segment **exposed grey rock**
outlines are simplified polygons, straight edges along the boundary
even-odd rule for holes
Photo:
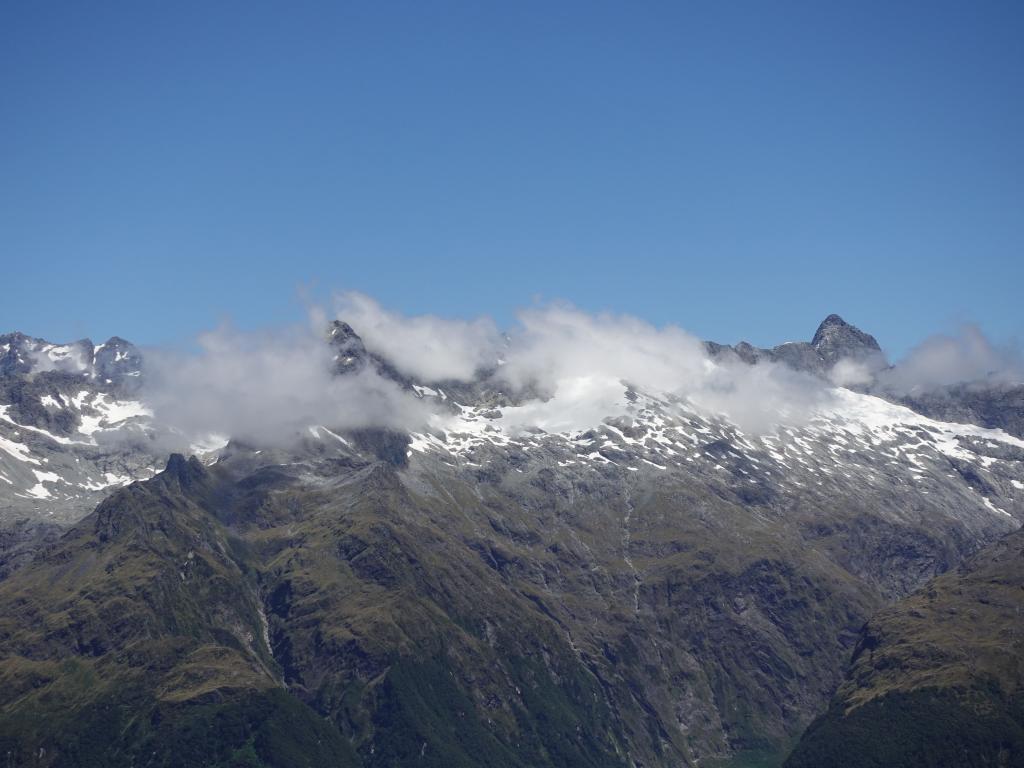
[[[826,374],[830,366],[814,346],[805,342],[789,342],[775,347],[768,351],[766,357],[773,361],[787,365],[795,370],[822,376]]]
[[[369,364],[370,357],[362,340],[347,323],[336,320],[331,323],[328,333],[329,343],[335,352],[335,371],[340,374],[352,373],[360,370]]]
[[[827,367],[834,366],[840,359],[849,359],[857,361],[876,361],[882,354],[881,349],[874,337],[847,323],[838,315],[831,313],[819,326],[811,342],[811,346],[821,357]]]
[[[849,324],[836,314],[831,314],[821,323],[810,342],[798,341],[784,343],[769,349],[758,348],[743,340],[734,346],[723,345],[712,342],[705,342],[705,347],[713,357],[721,357],[732,354],[745,363],[754,364],[765,361],[780,363],[799,371],[826,378],[836,364],[845,360],[863,364],[871,371],[881,370],[887,365],[883,353],[874,337]]]
[[[114,336],[93,351],[93,364],[96,377],[106,382],[125,384],[129,382],[131,378],[141,376],[143,362],[141,353],[133,344],[119,337]]]

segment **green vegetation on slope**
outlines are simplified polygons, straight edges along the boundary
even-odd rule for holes
[[[76,766],[102,768],[157,766],[195,766],[201,768],[268,768],[272,766],[294,766],[298,768],[342,768],[359,764],[348,741],[318,715],[282,689],[221,693],[185,702],[157,702],[144,686],[128,686],[122,683],[85,703],[74,700],[83,694],[70,676],[60,678],[59,689],[0,716],[0,752],[12,766]]]
[[[292,491],[278,478],[260,477],[240,485],[176,457],[163,475],[120,492],[14,576],[0,583],[0,753],[9,764],[39,766],[388,766],[597,767],[625,768],[618,751],[622,738],[599,681],[570,649],[556,627],[527,600],[480,601],[494,590],[495,573],[474,556],[464,561],[446,556],[440,531],[396,519],[411,500],[392,498],[401,492],[391,470],[361,469],[350,488],[328,496]]]
[[[1024,766],[1024,695],[1003,696],[994,684],[989,690],[980,687],[965,691],[929,688],[885,694],[847,713],[831,710],[808,728],[797,749],[785,764],[787,768],[819,768],[824,765],[839,768],[977,768]]]
[[[11,760],[37,766],[120,765],[317,765],[539,768],[712,765],[770,766],[828,700],[864,620],[901,581],[876,577],[878,560],[938,568],[958,551],[951,531],[887,523],[849,501],[826,511],[830,525],[811,525],[825,515],[818,506],[759,507],[717,485],[652,476],[638,482],[611,466],[572,480],[543,468],[535,473],[460,474],[443,464],[414,470],[356,457],[269,457],[240,450],[209,469],[176,456],[162,475],[120,491],[0,584],[0,739]]]
[[[789,768],[808,768],[827,765],[842,768],[945,766],[1024,766],[1024,532],[1017,531],[977,554],[957,569],[939,577],[900,603],[879,612],[866,627],[846,679],[827,712],[809,727],[785,765]]]

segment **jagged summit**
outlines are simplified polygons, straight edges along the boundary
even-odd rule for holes
[[[334,749],[309,764],[361,767],[477,765],[469,749],[502,756],[492,767],[625,766],[622,755],[652,768],[699,764],[794,741],[839,685],[856,637],[877,607],[903,597],[1024,519],[1024,440],[963,423],[941,423],[867,394],[844,388],[807,405],[805,419],[762,435],[683,398],[635,390],[623,382],[600,403],[588,393],[548,399],[532,391],[505,396],[481,372],[473,382],[434,382],[402,377],[344,321],[326,324],[318,358],[370,386],[375,371],[404,390],[395,401],[430,415],[407,429],[314,422],[280,445],[254,446],[236,440],[206,461],[166,452],[144,400],[97,377],[58,370],[0,375],[0,672],[0,740],[11,764],[73,764],[86,744],[92,765],[227,762],[258,744],[262,765],[294,764],[291,755]],[[825,358],[810,340],[764,350],[742,344],[712,353],[807,364],[826,371]],[[826,348],[870,347],[834,317],[816,340]],[[260,733],[301,735],[297,746],[266,745],[241,727],[249,722]],[[75,525],[62,539],[45,538],[49,522]],[[1,527],[4,521],[36,520],[36,529]],[[208,723],[238,723],[208,738]],[[116,363],[120,343],[107,344]]]
[[[361,339],[351,326],[346,322],[339,320],[333,320],[328,327],[328,334],[332,344],[343,344],[354,339],[361,347],[362,345]]]
[[[179,453],[172,453],[169,457],[165,469],[157,476],[165,483],[177,484],[182,489],[191,488],[204,480],[207,476],[206,470],[201,462],[193,455],[187,458]]]
[[[97,379],[102,383],[120,383],[127,377],[137,377],[141,375],[142,355],[134,345],[122,338],[115,336],[97,346],[88,338],[64,344],[57,344],[19,332],[0,335],[0,375],[27,375],[53,372]]]
[[[333,320],[328,329],[328,335],[329,343],[335,351],[335,369],[337,373],[342,374],[356,371],[365,366],[369,354],[361,338],[348,323],[340,320]]]
[[[328,327],[327,335],[328,341],[335,353],[335,373],[342,375],[361,371],[368,365],[372,365],[378,374],[397,383],[407,389],[411,385],[411,381],[396,369],[392,363],[381,356],[368,350],[362,338],[347,322],[340,320],[333,320]]]
[[[837,314],[830,314],[819,326],[810,344],[817,351],[828,365],[833,365],[841,359],[851,359],[862,360],[881,355],[881,349],[875,338],[847,322]]]
[[[819,325],[811,344],[817,342],[824,332],[831,327],[853,327],[848,323],[838,314],[832,313],[827,316]]]
[[[174,476],[180,479],[186,478],[192,475],[201,475],[206,474],[202,464],[194,455],[187,458],[182,454],[176,452],[169,455],[164,471],[168,475]]]
[[[142,356],[138,349],[130,342],[118,336],[113,336],[104,343],[94,348],[93,353],[93,367],[96,375],[103,379],[110,379],[115,380],[124,376],[140,376],[142,368]]]
[[[830,314],[820,324],[810,342],[803,341],[787,342],[768,349],[755,347],[744,340],[733,346],[705,342],[705,347],[714,358],[733,355],[749,365],[765,360],[786,364],[793,369],[826,377],[833,367],[843,359],[868,364],[873,370],[879,370],[887,365],[879,344],[873,336],[848,323],[839,314]]]

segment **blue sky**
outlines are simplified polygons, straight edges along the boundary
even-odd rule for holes
[[[1024,337],[1024,3],[968,2],[446,3],[4,3],[0,13],[0,330],[16,329],[57,340],[118,334],[146,344],[178,341],[229,317],[244,329],[300,321],[300,290],[323,300],[333,290],[362,290],[396,311],[460,317],[488,314],[507,325],[517,307],[548,298],[679,325],[705,338],[767,344],[810,336],[819,320],[834,310],[873,333],[895,354],[934,332],[977,321],[997,342]]]

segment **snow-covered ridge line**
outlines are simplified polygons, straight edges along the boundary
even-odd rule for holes
[[[17,422],[9,414],[11,405],[0,405],[0,421],[15,428],[15,436],[22,430],[37,434],[60,445],[96,445],[95,433],[123,429],[127,425],[152,416],[152,411],[140,401],[130,400],[117,400],[105,393],[93,393],[83,390],[70,399],[70,406],[63,406],[69,410],[78,411],[79,424],[75,432],[87,439],[79,440],[55,434],[42,428]],[[41,401],[44,406],[62,408],[55,398],[45,395]]]
[[[0,335],[0,374],[17,374],[31,376],[40,374],[55,373],[79,377],[84,381],[113,384],[125,377],[141,377],[142,356],[133,345],[121,338],[114,337],[96,347],[88,338],[65,344],[57,344],[18,333]]]
[[[957,437],[968,437],[1000,443],[1024,449],[1024,441],[1001,430],[969,424],[938,421],[875,396],[837,387],[829,404],[815,409],[804,425],[777,424],[765,436],[746,435],[724,415],[709,414],[686,400],[634,393],[628,387],[619,387],[616,395],[605,391],[593,403],[570,397],[548,402],[532,401],[517,406],[485,407],[455,404],[458,413],[436,413],[428,431],[412,434],[415,451],[434,446],[455,453],[480,441],[498,445],[530,440],[528,435],[544,434],[569,439],[589,430],[604,428],[617,433],[624,442],[640,444],[615,426],[615,418],[638,419],[640,423],[657,431],[672,419],[688,423],[694,431],[709,435],[718,424],[717,438],[733,437],[750,446],[749,440],[762,442],[777,439],[780,434],[816,433],[822,430],[834,433],[838,428],[871,436],[876,444],[895,429],[921,428],[946,437],[941,445],[954,456],[963,453],[955,444]],[[418,386],[416,391],[435,396],[440,393]],[[571,422],[570,428],[558,428]]]
[[[84,344],[64,345],[36,344],[22,336],[16,351],[9,342],[2,363],[7,374],[22,382],[11,402],[0,404],[0,516],[44,515],[49,518],[75,520],[95,506],[111,489],[151,476],[160,468],[162,457],[151,455],[145,447],[153,433],[152,409],[129,393],[134,389],[113,385],[110,379],[98,380],[94,373],[112,362],[120,364],[133,362],[131,349],[121,342],[89,352],[86,370]],[[113,375],[132,375],[130,365]],[[100,368],[91,368],[99,358]]]
[[[911,484],[922,499],[971,467],[970,473],[957,482],[959,488],[978,486],[975,501],[996,514],[1024,517],[1024,441],[999,429],[938,421],[873,396],[839,389],[801,425],[776,425],[772,431],[758,435],[746,434],[727,419],[704,412],[686,400],[657,397],[620,388],[619,398],[600,397],[606,416],[599,418],[589,404],[570,405],[591,416],[590,423],[551,432],[530,424],[542,423],[544,404],[486,408],[459,405],[457,414],[438,416],[429,431],[412,434],[407,456],[435,456],[467,466],[480,466],[513,454],[542,456],[551,466],[589,468],[613,465],[631,471],[649,470],[712,474],[728,482],[760,487],[797,489],[838,487],[847,481],[878,486]]]

